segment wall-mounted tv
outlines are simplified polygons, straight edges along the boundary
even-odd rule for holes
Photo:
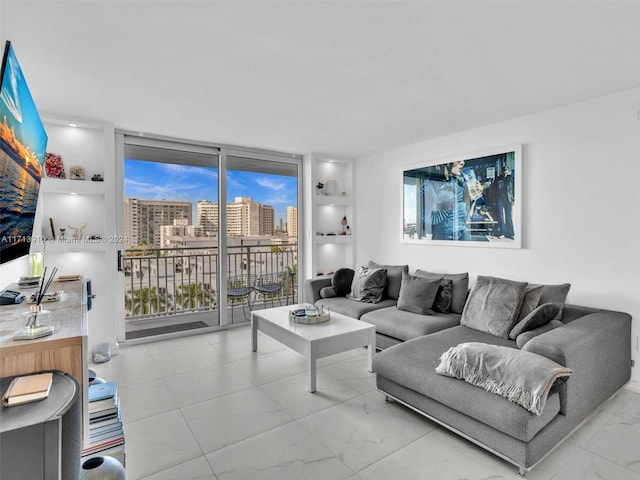
[[[0,214],[1,235],[0,244],[0,264],[15,259],[28,253],[32,235],[48,137],[34,103],[11,43],[7,41],[5,46],[0,76],[0,193],[1,197]]]

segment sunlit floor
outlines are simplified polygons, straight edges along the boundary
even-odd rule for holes
[[[244,326],[223,331],[130,346],[122,345],[119,354],[106,363],[91,366],[102,379],[117,380],[125,427],[127,480],[242,479],[348,480],[415,479],[519,479],[516,468],[396,403],[388,402],[375,388],[375,375],[366,371],[366,350],[355,350],[318,361],[318,391],[313,394],[306,392],[306,362],[301,356],[260,333],[258,353],[251,353],[250,327]],[[624,389],[585,425],[526,476],[533,480],[587,480],[591,479],[640,480],[640,395]]]

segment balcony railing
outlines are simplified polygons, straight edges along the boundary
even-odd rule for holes
[[[288,243],[273,245],[258,244],[227,247],[227,270],[222,278],[227,284],[227,291],[246,283],[249,293],[246,297],[220,298],[218,286],[218,250],[217,246],[190,248],[136,248],[126,250],[123,262],[125,277],[125,320],[129,323],[152,319],[158,319],[181,316],[201,312],[212,312],[211,320],[220,321],[216,312],[220,307],[227,308],[234,322],[247,320],[247,316],[232,310],[267,303],[292,304],[297,302],[297,245]],[[254,287],[265,284],[267,278],[276,282],[279,288],[259,289]]]

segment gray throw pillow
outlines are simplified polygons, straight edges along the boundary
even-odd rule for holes
[[[527,282],[520,282],[489,276],[478,276],[476,284],[469,295],[461,319],[461,324],[477,330],[485,332],[501,338],[508,339],[509,333],[517,321],[517,317],[527,285]]]
[[[452,280],[453,286],[451,302],[451,307],[450,305],[451,312],[459,314],[463,312],[468,291],[469,279],[468,273],[451,274],[435,273],[417,269],[414,275],[419,276],[424,278],[433,279],[440,277],[444,279]]]
[[[381,268],[387,270],[387,283],[384,295],[385,297],[397,300],[399,297],[403,273],[408,273],[409,269],[408,265],[386,265],[378,264],[374,261],[370,261],[367,267],[377,269]]]
[[[368,303],[378,303],[382,298],[386,283],[386,269],[372,269],[357,265],[351,286],[350,293],[346,296],[353,300]]]
[[[509,339],[516,339],[521,333],[538,328],[546,324],[555,319],[558,320],[563,308],[562,304],[556,303],[547,303],[539,306],[517,323],[511,330],[509,334]]]
[[[402,277],[402,283],[399,294],[397,309],[424,315],[434,315],[432,307],[442,279],[430,280],[419,277],[413,276],[403,272]]]
[[[451,308],[453,285],[453,281],[450,279],[443,279],[440,284],[434,301],[433,308],[434,311],[440,313],[451,313]]]
[[[334,287],[330,286],[326,287],[323,287],[320,291],[320,297],[323,298],[332,298],[337,296],[337,293]]]
[[[520,309],[518,316],[518,322],[520,321],[532,312],[539,305],[539,301],[542,294],[543,289],[543,285],[533,285],[529,284],[526,289],[525,293]]]
[[[571,286],[568,282],[563,284],[551,285],[543,285],[543,289],[541,297],[539,301],[540,305],[547,303],[557,303],[564,304],[569,291]]]
[[[351,287],[354,275],[354,270],[350,268],[340,268],[334,272],[331,282],[337,296],[344,297],[348,295],[351,290]]]

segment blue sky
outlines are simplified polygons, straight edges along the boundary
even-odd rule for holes
[[[218,190],[218,169],[210,168],[170,164],[124,159],[124,185],[125,197],[136,197],[142,199],[155,199],[191,201],[193,205],[193,213],[195,217],[198,200],[209,200],[217,204]],[[227,202],[233,203],[236,196],[252,197],[253,201],[273,206],[275,211],[274,219],[276,226],[281,218],[286,222],[286,206],[297,206],[297,179],[293,177],[273,175],[231,170],[227,171]]]

